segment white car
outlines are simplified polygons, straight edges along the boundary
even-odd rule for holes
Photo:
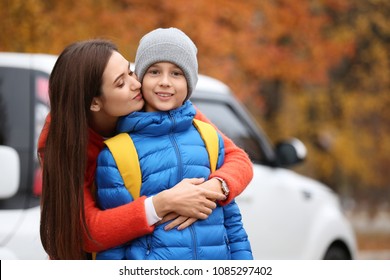
[[[301,162],[306,157],[306,148],[298,139],[292,139],[273,147],[263,132],[225,84],[212,78],[200,75],[196,89],[191,98],[192,102],[226,134],[248,153],[254,163],[254,178],[244,192],[236,199],[242,213],[244,225],[248,233],[255,259],[282,259],[286,260],[299,259],[355,259],[357,250],[354,232],[343,214],[337,195],[325,185],[287,169],[291,165]],[[0,167],[0,259],[43,259],[47,257],[41,245],[39,235],[39,193],[41,186],[39,167],[36,158],[36,143],[46,115],[49,110],[47,91],[48,78],[57,56],[8,53],[0,53],[0,113],[0,158],[8,158]]]

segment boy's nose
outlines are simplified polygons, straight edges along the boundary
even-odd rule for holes
[[[160,86],[169,87],[171,86],[171,83],[168,75],[162,75],[161,78],[160,82]]]

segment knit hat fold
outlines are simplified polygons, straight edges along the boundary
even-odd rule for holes
[[[177,65],[182,70],[187,81],[188,91],[187,96],[185,101],[189,99],[196,86],[198,78],[197,48],[191,39],[182,31],[176,28],[158,28],[144,35],[140,41],[135,60],[135,72],[141,82],[148,68],[152,65],[159,62],[169,62]]]

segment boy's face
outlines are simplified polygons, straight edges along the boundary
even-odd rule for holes
[[[178,108],[182,105],[187,96],[187,82],[183,72],[179,67],[174,64],[167,62],[158,62],[149,67],[144,76],[142,83],[142,91],[144,99],[146,102],[145,108],[147,112],[162,111],[166,111]]]

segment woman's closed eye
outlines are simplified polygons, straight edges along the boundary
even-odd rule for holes
[[[124,87],[126,83],[126,82],[124,78],[120,78],[122,79],[118,80],[117,86],[120,88]],[[129,76],[134,77],[135,77],[135,75],[134,71],[130,70],[129,69],[128,74]]]
[[[121,78],[117,80],[117,84],[116,82],[117,87],[121,88],[125,86],[125,79],[123,78],[123,74]]]

